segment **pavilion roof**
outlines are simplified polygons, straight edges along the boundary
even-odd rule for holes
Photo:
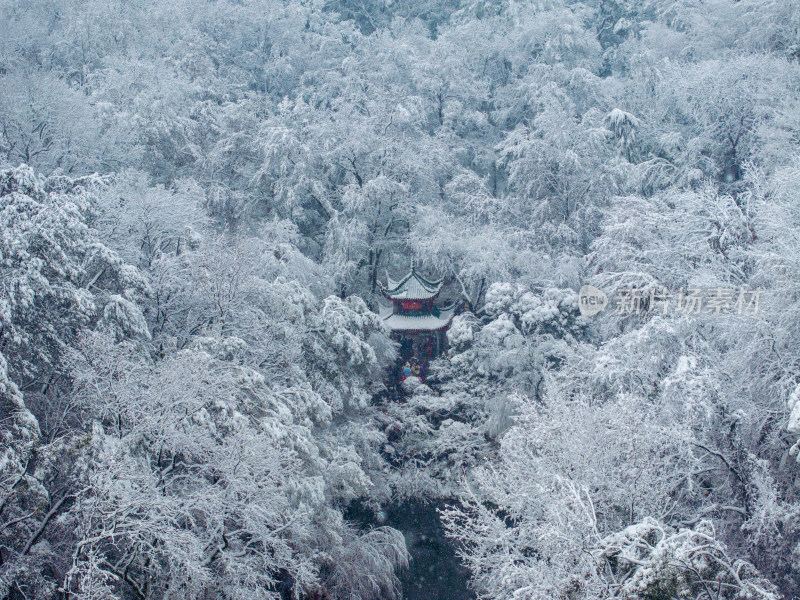
[[[381,316],[391,331],[437,331],[448,327],[453,317],[455,309],[455,304],[444,309],[440,309],[438,317],[432,314],[412,315],[393,314],[392,307],[381,307]]]
[[[394,300],[425,300],[435,298],[439,293],[442,287],[443,279],[433,281],[423,277],[416,270],[415,266],[412,264],[411,271],[404,277],[398,281],[393,281],[387,273],[387,286],[380,285],[383,294],[388,298]]]

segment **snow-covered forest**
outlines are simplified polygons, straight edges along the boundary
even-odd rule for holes
[[[468,596],[488,600],[776,600],[800,593],[800,0],[0,0],[0,597],[4,600],[397,600],[411,597],[408,570],[457,561]],[[457,306],[444,351],[417,386],[394,385],[400,349],[380,315],[382,282],[405,275],[411,263],[430,278],[444,277],[443,297]],[[592,286],[606,295],[609,306],[594,316],[581,315],[581,287]],[[419,579],[415,598],[462,600],[463,593]],[[426,510],[424,528],[412,537],[399,524]],[[433,522],[444,532],[438,551],[424,532]]]

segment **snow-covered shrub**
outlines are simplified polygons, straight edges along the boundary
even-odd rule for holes
[[[655,598],[672,598],[731,599],[776,600],[781,597],[774,585],[762,577],[756,568],[748,561],[732,558],[724,543],[717,539],[712,521],[701,520],[691,528],[682,528],[676,531],[652,518],[647,518],[642,521],[601,539],[595,551],[598,561],[598,571],[610,573],[610,582],[620,582],[619,593],[632,600],[645,600]]]

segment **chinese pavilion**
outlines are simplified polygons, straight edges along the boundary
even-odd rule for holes
[[[387,286],[379,285],[385,298],[392,302],[392,306],[382,306],[380,314],[391,331],[393,339],[401,343],[401,357],[406,358],[413,356],[426,360],[439,354],[444,347],[445,341],[444,335],[453,317],[455,305],[440,308],[434,305],[442,287],[443,279],[432,281],[421,276],[412,261],[411,271],[399,281],[392,280],[387,273]]]

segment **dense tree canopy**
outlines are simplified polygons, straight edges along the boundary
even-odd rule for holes
[[[800,593],[800,8],[798,0],[540,0],[214,0],[6,0],[0,3],[0,598],[114,599],[240,598],[369,600],[402,596],[398,575],[410,558],[403,535],[376,516],[370,525],[351,518],[355,506],[372,515],[404,500],[435,502],[478,597],[487,599],[602,598],[790,598]],[[405,270],[413,258],[422,270],[445,277],[445,297],[460,304],[443,355],[423,384],[387,394],[397,350],[378,314],[380,280]],[[595,317],[580,316],[578,290],[586,283],[604,290],[612,303]]]

